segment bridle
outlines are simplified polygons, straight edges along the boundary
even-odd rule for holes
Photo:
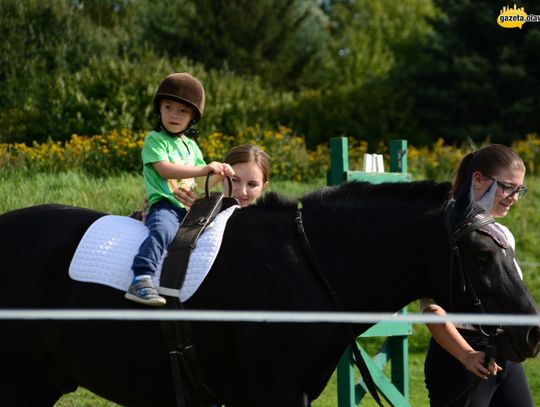
[[[446,203],[444,214],[444,221],[451,249],[450,257],[449,278],[449,311],[453,310],[454,275],[456,275],[458,282],[461,294],[470,293],[473,305],[480,313],[486,313],[486,311],[480,298],[479,298],[470,278],[463,265],[458,243],[466,235],[487,225],[495,222],[494,218],[486,214],[481,213],[473,214],[460,223],[454,226],[451,218],[455,204],[455,200],[451,200]],[[501,325],[495,327],[490,331],[478,323],[478,329],[482,336],[481,344],[485,353],[484,366],[486,369],[494,355],[495,357],[496,349],[495,338],[504,332]],[[468,392],[467,398],[464,407],[470,406],[476,388],[481,380],[477,378],[473,381],[470,387],[465,388],[456,398],[447,404],[449,406],[466,392]]]
[[[447,202],[444,212],[444,221],[451,249],[450,257],[449,278],[449,309],[451,312],[454,308],[453,300],[454,284],[454,277],[456,277],[461,295],[469,292],[474,308],[480,313],[487,313],[481,300],[479,297],[471,280],[463,265],[460,250],[458,244],[461,239],[472,232],[492,223],[495,223],[495,219],[487,214],[479,213],[470,216],[460,223],[454,226],[451,217],[455,203],[454,199]],[[495,327],[495,333],[489,333],[482,325],[478,325],[480,332],[484,335],[490,337],[502,333],[502,326]]]
[[[463,237],[476,230],[495,221],[491,216],[480,213],[469,217],[454,227],[452,220],[452,210],[455,204],[455,200],[449,200],[446,205],[444,211],[444,222],[451,249],[449,274],[450,278],[449,293],[449,309],[453,310],[453,296],[454,274],[457,274],[461,293],[470,292],[474,307],[481,313],[487,313],[468,275],[464,269],[458,244]],[[297,207],[295,220],[298,234],[300,237],[306,253],[318,277],[326,288],[336,307],[341,311],[345,310],[336,292],[324,274],[313,252],[304,228],[302,215],[303,205],[299,200]],[[372,378],[360,354],[350,325],[347,326],[352,337],[352,349],[355,356],[355,361],[370,392],[378,404],[382,405]],[[478,325],[480,333],[486,338],[486,356],[484,364],[486,368],[495,350],[495,337],[503,332],[501,325],[495,328],[494,332],[490,332],[480,325]],[[470,403],[476,385],[470,389],[464,389],[470,391],[466,405]]]

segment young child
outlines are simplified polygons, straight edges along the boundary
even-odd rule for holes
[[[205,176],[210,172],[224,176],[233,176],[234,172],[230,165],[217,162],[205,163],[201,152],[195,141],[189,138],[185,134],[196,134],[194,124],[200,120],[205,106],[205,93],[202,84],[194,77],[188,73],[174,73],[164,78],[157,90],[153,99],[153,106],[158,118],[158,126],[146,136],[142,152],[143,173],[149,209],[145,224],[149,227],[149,235],[142,243],[132,265],[134,279],[125,295],[127,299],[151,306],[162,306],[167,302],[158,292],[152,278],[155,273],[165,251],[174,238],[181,222],[187,212],[185,206],[174,196],[179,187],[196,188],[194,177]]]

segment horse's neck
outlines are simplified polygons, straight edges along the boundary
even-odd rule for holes
[[[369,311],[396,311],[418,297],[425,291],[428,260],[434,249],[440,247],[440,243],[444,241],[444,228],[441,211],[432,213],[412,214],[408,217],[394,215],[374,220],[364,216],[357,220],[351,216],[331,225],[321,225],[322,234],[326,234],[325,245],[316,249],[320,255],[325,270],[330,270],[328,277],[347,305],[354,310]]]

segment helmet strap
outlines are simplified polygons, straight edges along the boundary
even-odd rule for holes
[[[197,137],[199,133],[198,129],[195,128],[195,121],[192,120],[185,131],[185,135],[191,138],[193,138]]]

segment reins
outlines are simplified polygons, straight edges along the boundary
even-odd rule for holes
[[[345,309],[335,290],[323,272],[321,267],[316,259],[308,239],[303,223],[302,211],[303,207],[302,202],[298,201],[295,220],[297,227],[297,231],[300,237],[306,253],[315,271],[317,276],[322,282],[330,296],[336,307],[339,311],[345,312]],[[359,370],[370,393],[379,406],[384,407],[379,396],[377,388],[372,376],[360,351],[351,324],[344,324],[346,327],[351,338],[351,347],[354,357],[354,361]]]
[[[480,228],[496,221],[488,215],[482,219],[463,223],[454,228],[451,218],[455,200],[449,200],[444,209],[444,222],[448,237],[451,250],[449,278],[450,288],[449,293],[449,307],[451,311],[454,307],[453,301],[454,273],[456,268],[460,292],[463,294],[469,291],[474,306],[481,313],[485,313],[485,308],[475,289],[469,276],[464,269],[458,243],[463,237]],[[337,309],[341,311],[346,311],[332,285],[326,277],[314,254],[305,231],[302,213],[303,207],[302,202],[298,201],[295,220],[298,233],[308,258],[316,272],[317,276],[322,282]],[[352,341],[351,347],[354,357],[354,361],[360,372],[370,393],[379,406],[383,407],[376,385],[366,364],[360,352],[351,324],[345,324]],[[488,332],[479,324],[479,332],[483,335],[485,350],[484,367],[487,367],[495,352],[495,337],[503,331],[500,326],[492,333]],[[465,407],[470,405],[475,390],[481,380],[477,378],[475,382],[458,395],[456,399],[448,403],[448,406],[467,391],[469,392],[466,402]]]

